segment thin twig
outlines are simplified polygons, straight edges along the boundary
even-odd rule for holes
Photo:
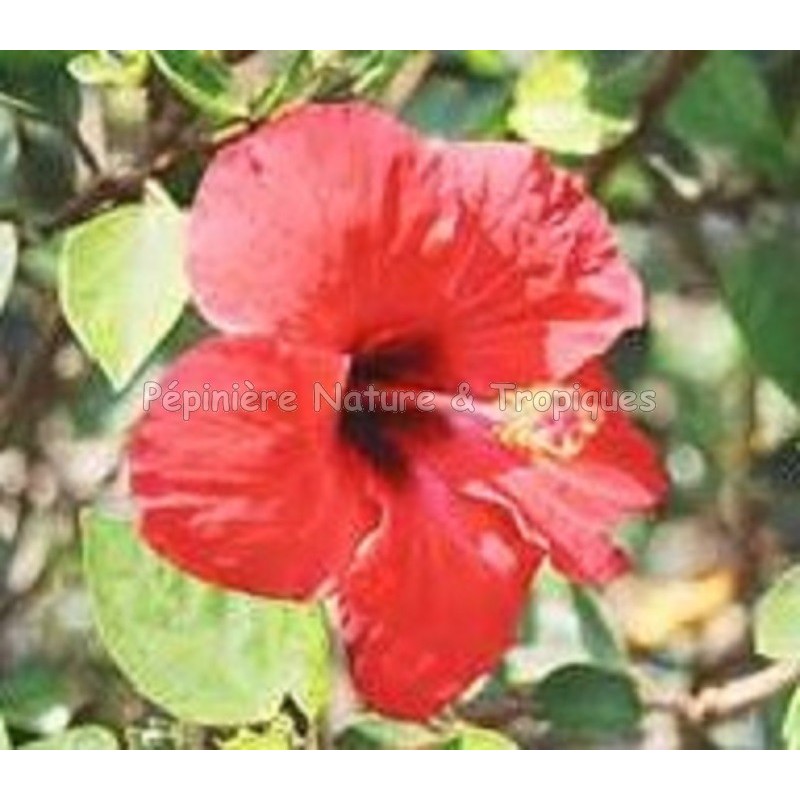
[[[229,126],[217,132],[211,137],[204,137],[197,133],[187,139],[181,140],[180,130],[169,129],[169,135],[173,143],[150,155],[143,164],[116,174],[99,175],[60,209],[43,227],[45,232],[51,232],[84,220],[105,205],[135,198],[141,193],[144,184],[148,179],[162,176],[187,157],[193,155],[210,155],[221,147],[262,123],[288,101],[287,91],[309,60],[311,51],[297,51],[284,71],[255,102],[248,118],[232,121]],[[310,100],[318,89],[317,83],[311,82],[302,93],[295,96],[291,100]]]
[[[707,55],[707,51],[670,51],[663,69],[642,95],[639,105],[638,121],[634,128],[616,144],[600,153],[589,162],[586,169],[587,180],[591,186],[597,187],[625,157],[633,151],[651,130],[670,101],[688,78],[699,66]]]
[[[289,70],[290,75],[283,74],[278,82],[278,94],[266,94],[261,100],[265,105],[252,119],[232,121],[229,125],[208,138],[197,134],[189,138],[181,137],[181,116],[161,121],[165,128],[145,162],[140,165],[115,174],[100,174],[80,192],[73,197],[43,226],[45,232],[52,232],[84,220],[106,205],[136,198],[148,179],[161,177],[186,158],[193,155],[209,155],[261,122],[280,100],[286,81],[290,80],[304,62],[308,51],[299,51],[299,55]],[[271,84],[270,92],[276,91]]]
[[[647,676],[638,673],[633,676],[638,686],[645,709],[668,711],[695,727],[714,721],[733,717],[759,705],[785,689],[800,681],[800,664],[792,662],[777,662],[755,672],[720,685],[706,686],[694,693],[663,686]],[[489,727],[501,728],[520,718],[537,720],[537,709],[531,688],[516,687],[500,695],[477,699],[458,708],[461,718]]]
[[[46,386],[52,375],[46,367],[66,335],[67,328],[56,304],[48,299],[44,301],[46,306],[41,323],[41,338],[27,348],[15,372],[12,383],[0,402],[0,443],[5,441],[13,425],[20,426],[19,413],[24,409],[27,418],[32,417],[32,411],[38,410],[41,400],[47,396]]]
[[[248,123],[236,123],[221,131],[214,137],[203,139],[199,138],[164,151],[143,165],[115,174],[100,176],[63,206],[43,227],[46,232],[51,232],[84,220],[105,205],[135,198],[140,194],[145,183],[148,179],[162,176],[190,155],[200,155],[209,154],[241,135],[250,127]]]
[[[690,723],[696,725],[735,716],[759,705],[800,680],[800,664],[792,662],[776,662],[758,671],[717,686],[704,687],[696,693],[671,692],[648,684],[643,685],[646,706],[652,709],[667,710],[677,714]]]

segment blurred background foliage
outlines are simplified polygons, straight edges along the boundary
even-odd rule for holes
[[[800,52],[788,51],[0,51],[0,747],[67,749],[164,748],[272,749],[325,747],[490,749],[512,747],[773,748],[800,747],[800,694],[793,700],[800,649],[800,526],[800,362],[794,350],[800,335]],[[357,97],[383,104],[428,135],[462,139],[521,139],[581,174],[607,209],[624,250],[651,295],[648,328],[625,336],[612,356],[616,373],[627,387],[656,390],[656,410],[638,420],[660,444],[673,488],[660,515],[632,523],[619,533],[635,557],[636,571],[601,592],[573,586],[549,571],[538,580],[517,644],[493,677],[476,687],[447,718],[424,725],[399,723],[357,710],[320,609],[257,601],[217,591],[178,574],[144,549],[131,530],[123,452],[126,433],[137,414],[143,381],[207,331],[189,305],[183,271],[183,211],[214,148],[291,103]]]

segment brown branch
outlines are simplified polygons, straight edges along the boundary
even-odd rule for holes
[[[66,203],[44,226],[45,232],[51,232],[81,221],[106,204],[112,201],[119,202],[135,198],[140,193],[147,178],[155,177],[168,171],[178,160],[177,151],[173,150],[161,155],[148,164],[113,175],[102,175],[88,184],[86,188]]]
[[[266,92],[263,98],[254,102],[251,118],[234,121],[226,128],[217,132],[211,137],[205,137],[184,125],[189,123],[181,116],[180,109],[162,113],[157,123],[157,135],[151,144],[153,150],[147,154],[143,163],[126,171],[115,174],[97,175],[86,187],[63,206],[43,227],[45,232],[51,232],[84,220],[106,205],[133,199],[139,196],[147,179],[161,177],[190,155],[208,155],[265,121],[289,98],[283,96],[287,83],[292,77],[292,70],[305,61],[309,51],[299,51],[293,65]],[[250,56],[253,51],[227,51],[226,59],[232,63]],[[419,72],[412,79],[421,80],[428,61],[423,56],[419,62]],[[306,91],[302,97],[307,100],[314,93]]]
[[[717,686],[707,686],[696,693],[670,692],[646,683],[642,685],[645,704],[652,709],[667,710],[677,714],[689,723],[696,725],[735,716],[757,706],[800,680],[800,664],[792,662],[776,662],[758,671]]]
[[[18,415],[24,410],[26,420],[34,418],[35,412],[39,410],[42,400],[48,396],[48,383],[52,376],[47,366],[66,334],[67,329],[55,303],[49,298],[42,298],[45,307],[41,313],[40,325],[41,338],[29,345],[25,351],[15,371],[11,385],[0,400],[0,443],[4,443],[13,425],[17,430],[23,425]]]
[[[704,214],[717,214],[734,218],[737,222],[744,223],[760,204],[777,200],[777,193],[769,187],[759,186],[736,193],[731,192],[727,193],[717,190],[709,190],[692,199],[680,198],[680,203],[685,211],[699,217]],[[630,222],[644,224],[662,223],[665,213],[679,203],[671,201],[663,204],[667,208],[641,208],[625,209],[614,215],[614,222]],[[648,170],[649,175],[653,174],[653,170]],[[657,184],[656,189],[660,191]]]
[[[45,232],[51,232],[84,220],[105,205],[133,199],[140,195],[145,182],[149,179],[163,176],[188,156],[209,154],[236,138],[249,129],[249,123],[236,123],[220,132],[212,138],[197,138],[162,151],[144,164],[116,174],[98,176],[61,208],[44,226]]]
[[[791,662],[777,662],[755,672],[718,686],[707,686],[694,693],[664,687],[645,675],[638,674],[634,676],[646,709],[668,711],[695,727],[717,720],[733,717],[759,705],[786,688],[800,681],[800,664]],[[458,708],[459,716],[467,720],[487,727],[502,728],[521,718],[537,720],[537,709],[530,688],[516,687],[500,695],[474,700]]]
[[[589,185],[596,188],[613,170],[617,165],[635,149],[651,130],[670,101],[688,78],[699,66],[707,55],[707,51],[693,50],[695,51],[670,51],[665,66],[642,95],[639,105],[638,121],[635,127],[615,145],[599,153],[588,163],[585,172]]]

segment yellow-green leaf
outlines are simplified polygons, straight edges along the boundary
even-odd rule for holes
[[[467,724],[458,724],[455,730],[455,734],[445,747],[445,749],[472,750],[513,750],[518,749],[516,743],[499,732]]]
[[[536,146],[561,154],[590,155],[612,144],[632,128],[633,120],[595,107],[592,103],[590,62],[585,54],[579,51],[543,51],[534,58],[516,86],[514,104],[509,116],[509,124],[516,133]]]
[[[444,749],[449,741],[449,732],[437,729],[418,723],[387,718],[375,713],[368,713],[355,718],[337,737],[337,746],[341,749],[391,749],[395,750]]]
[[[78,339],[92,358],[98,362],[116,390],[125,386],[180,317],[188,296],[188,285],[184,270],[184,217],[162,192],[149,191],[141,204],[123,206],[93,218],[70,231],[61,252],[59,271],[59,296],[67,321]]]
[[[755,617],[755,648],[760,654],[775,659],[800,660],[800,564],[790,569],[777,579],[756,606]]]
[[[146,76],[148,68],[148,53],[143,50],[125,50],[119,51],[94,50],[84,52],[74,57],[68,64],[68,71],[82,84],[121,87],[139,86]]]
[[[288,694],[312,717],[320,712],[329,692],[328,641],[321,610],[317,606],[265,600],[216,588],[186,575],[162,560],[144,544],[129,522],[91,512],[83,519],[85,572],[98,630],[108,651],[139,692],[181,719],[203,724],[242,725],[272,719]]]

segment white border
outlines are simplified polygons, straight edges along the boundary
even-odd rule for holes
[[[387,751],[320,751],[316,754],[273,752],[209,755],[196,751],[174,756],[134,750],[122,756],[70,752],[45,756],[43,751],[27,751],[25,755],[9,752],[0,753],[5,797],[79,797],[90,800],[190,797],[194,800],[237,800],[244,797],[311,800],[353,800],[360,798],[387,800],[531,800],[542,798],[562,800],[672,800],[678,798],[735,800],[789,791],[796,781],[795,757],[767,751],[752,754],[687,752],[679,753],[600,751],[462,752],[459,756],[451,751],[406,752],[400,755]]]
[[[783,20],[790,5],[768,0],[757,5],[700,3],[683,0],[646,4],[639,2],[543,2],[500,0],[481,3],[409,0],[402,3],[350,2],[304,2],[293,0],[259,3],[236,0],[198,4],[145,0],[129,3],[89,0],[44,3],[38,0],[8,5],[0,35],[6,47],[87,43],[109,43],[113,38],[126,47],[158,46],[166,43],[198,46],[243,45],[251,37],[257,45],[271,44],[276,49],[288,49],[302,43],[321,49],[337,46],[362,50],[380,43],[394,48],[401,44],[418,46],[435,42],[449,46],[459,39],[465,43],[503,43],[507,49],[545,49],[570,44],[575,48],[603,45],[606,49],[647,49],[658,47],[708,48],[711,44],[765,49],[788,44],[790,24]]]

